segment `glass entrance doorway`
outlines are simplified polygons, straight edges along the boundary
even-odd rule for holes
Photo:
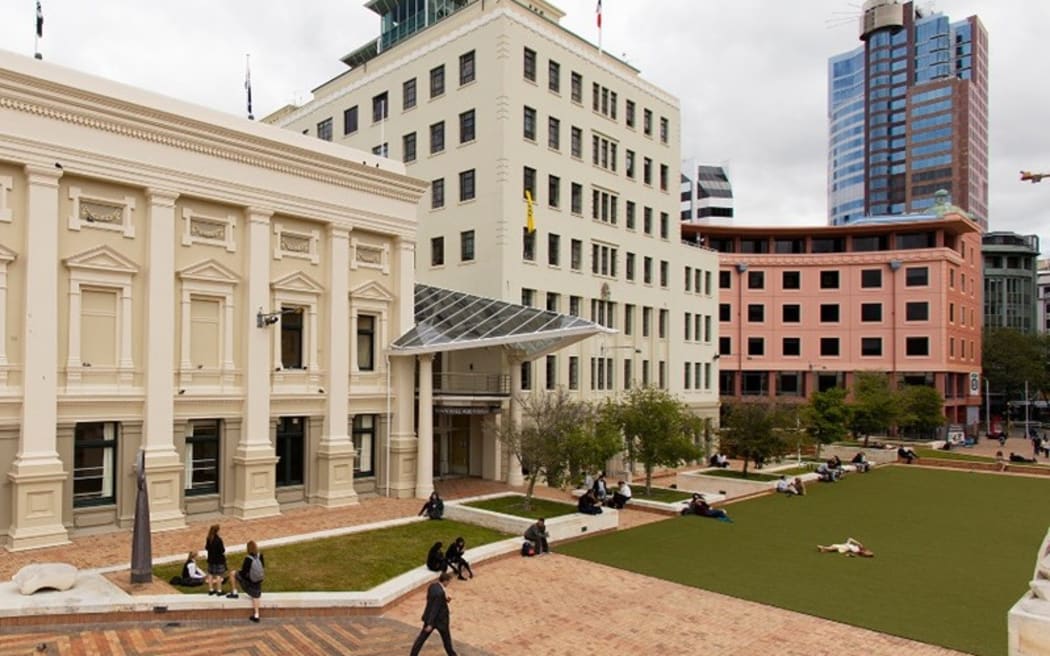
[[[435,476],[456,475],[470,475],[471,428],[472,415],[454,415],[438,413],[435,416],[433,452],[433,472]]]

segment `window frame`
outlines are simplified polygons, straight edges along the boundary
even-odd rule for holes
[[[117,472],[118,456],[122,427],[120,422],[79,422],[74,425],[72,486],[74,508],[116,505],[118,480]],[[77,482],[97,479],[101,481],[98,494],[87,497],[83,496],[90,493],[80,492],[78,499]],[[99,467],[86,467],[83,462],[86,451],[102,449]],[[101,427],[101,437],[88,438],[81,432],[95,426]],[[84,470],[102,469],[100,476],[83,476]],[[112,427],[111,436],[106,436],[106,427]]]

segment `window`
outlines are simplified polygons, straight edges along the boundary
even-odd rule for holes
[[[801,273],[798,271],[782,271],[782,288],[786,290],[789,289],[796,290],[801,288]]]
[[[442,266],[444,263],[444,237],[435,237],[431,239],[431,266]]]
[[[764,305],[760,304],[748,304],[748,321],[752,323],[760,323],[764,322]]]
[[[797,337],[784,337],[782,340],[782,351],[784,356],[801,356],[801,340]]]
[[[389,153],[389,144],[385,142],[372,148],[372,154],[382,157],[388,157]]]
[[[459,187],[460,189],[459,198],[461,202],[471,200],[475,198],[475,169],[459,172]]]
[[[731,337],[719,337],[719,355],[732,355],[731,344]]]
[[[572,125],[571,130],[571,156],[575,158],[582,158],[582,132],[581,128]]]
[[[636,106],[634,101],[630,100],[625,100],[625,117],[626,125],[631,128],[635,127],[635,110]]]
[[[523,259],[527,261],[535,261],[536,257],[535,253],[536,247],[536,235],[535,231],[530,231],[527,226],[522,228],[522,233],[523,237],[522,242],[523,249],[522,254]]]
[[[430,97],[433,98],[443,95],[445,90],[445,69],[443,64],[430,70],[429,79],[430,77]]]
[[[646,337],[650,336],[652,319],[652,308],[647,306],[643,306],[642,319],[642,336]]]
[[[376,338],[375,331],[377,319],[374,315],[357,314],[357,363],[359,371],[375,371],[375,356]]]
[[[579,390],[579,356],[569,356],[569,373],[568,388],[571,390]]]
[[[659,184],[661,191],[668,191],[669,167],[665,164],[661,164],[659,170]]]
[[[632,304],[624,304],[624,335],[632,335],[634,330],[633,326],[634,324],[635,306]]]
[[[317,138],[331,142],[333,137],[332,133],[333,129],[333,123],[332,118],[327,118],[317,124]]]
[[[557,208],[560,206],[560,179],[558,176],[548,175],[548,203],[550,207]]]
[[[417,155],[416,148],[416,132],[403,135],[403,162],[411,162],[415,160]]]
[[[430,125],[430,153],[433,154],[443,151],[445,147],[444,131],[444,121],[443,121]]]
[[[557,383],[557,364],[555,355],[548,355],[545,359],[545,384],[547,390],[555,390]]]
[[[712,275],[710,271],[703,271],[704,283],[704,294],[710,297],[712,288]]]
[[[538,201],[538,197],[536,191],[536,170],[527,166],[523,168],[523,190],[529,194],[532,197],[533,201]]]
[[[352,134],[358,130],[358,107],[356,105],[345,110],[343,115],[344,123],[344,135]]]
[[[652,124],[653,114],[651,110],[645,109],[643,113],[643,131],[645,135],[650,136],[652,135]]]
[[[760,337],[749,337],[747,341],[747,355],[752,356],[764,356],[764,338]]]
[[[626,176],[630,179],[635,179],[635,153],[633,150],[627,149],[625,153],[625,170]]]
[[[666,309],[660,309],[658,319],[658,337],[665,340],[668,336],[668,329],[669,311]]]
[[[576,103],[582,103],[582,92],[583,82],[582,75],[574,71],[571,74],[571,100]]]
[[[861,339],[861,356],[866,357],[877,357],[882,355],[882,339],[877,337],[865,337]]]
[[[632,378],[633,374],[632,369],[632,360],[626,357],[623,361],[623,373],[624,389],[631,389],[632,385]]]
[[[570,316],[574,316],[578,317],[581,316],[581,309],[582,297],[570,295],[569,300],[569,312]]]
[[[626,228],[629,230],[635,230],[636,224],[636,203],[633,201],[626,201]]]
[[[839,271],[835,270],[826,270],[820,272],[820,289],[839,289]]]
[[[835,337],[822,337],[820,340],[820,355],[823,357],[835,357],[839,356],[839,338]]]
[[[651,236],[653,228],[653,211],[651,207],[643,207],[643,232]]]
[[[184,463],[186,463],[185,478],[185,492],[186,496],[209,494],[217,494],[219,490],[219,434],[220,420],[192,420],[187,427]]]
[[[80,322],[81,326],[80,359],[85,366],[116,366],[119,361],[115,339],[93,339],[94,335],[116,335],[120,332],[118,292],[112,289],[95,289],[81,288],[81,305]],[[203,314],[199,309],[197,313],[199,317]]]
[[[669,262],[661,260],[660,265],[660,286],[663,288],[667,288],[669,285]]]
[[[522,288],[521,293],[521,299],[520,304],[527,307],[535,307],[535,290],[528,288]]]
[[[929,320],[929,306],[928,302],[906,302],[906,321],[925,321]]]
[[[522,362],[520,367],[521,371],[521,390],[527,391],[532,389],[532,362]]]
[[[75,507],[115,504],[116,473],[116,453],[119,430],[119,424],[115,422],[76,423],[74,431],[73,498]]]
[[[661,359],[658,363],[658,386],[662,389],[666,389],[666,362]]]
[[[929,337],[906,337],[906,356],[912,356],[921,357],[929,355]]]
[[[459,61],[459,83],[461,86],[474,81],[475,77],[475,51],[472,50],[460,56]]]
[[[577,239],[572,239],[570,245],[570,266],[572,270],[577,271],[582,270],[582,241]]]
[[[525,105],[524,110],[523,137],[531,141],[536,141],[536,110]]]
[[[719,289],[731,289],[731,272],[726,270],[719,270]]]
[[[928,286],[929,282],[929,273],[927,267],[906,267],[905,283],[907,287]]]
[[[403,83],[403,110],[408,110],[415,107],[417,103],[417,87],[416,78],[413,77]]]
[[[548,147],[554,150],[560,150],[560,120],[554,117],[548,117]]]
[[[722,322],[727,322],[731,321],[731,305],[728,303],[719,303],[719,320]]]
[[[574,182],[571,185],[571,213],[578,215],[582,214],[582,185]]]
[[[459,115],[459,126],[460,136],[459,140],[461,144],[469,142],[474,140],[476,131],[475,122],[475,110],[471,109]]]
[[[379,122],[386,119],[388,116],[388,95],[386,91],[373,97],[372,101],[373,117],[373,123]]]
[[[669,239],[669,214],[665,212],[661,212],[660,217],[660,237],[663,239]]]
[[[549,90],[555,93],[560,93],[560,63],[550,59],[548,69],[548,86]]]
[[[800,305],[796,304],[786,304],[782,306],[782,323],[798,323],[801,321],[800,314]]]
[[[444,205],[444,181],[443,177],[438,179],[432,180],[431,187],[431,205],[432,209],[442,208]]]
[[[764,271],[750,271],[748,274],[748,289],[757,289],[759,290],[764,289]]]
[[[882,322],[882,303],[863,303],[861,306],[861,322]]]
[[[303,350],[304,334],[303,307],[282,306],[280,323],[281,335],[281,368],[299,370],[304,369]]]
[[[646,284],[652,284],[652,268],[653,260],[650,256],[645,256],[643,262],[643,282]]]
[[[523,75],[525,79],[535,82],[536,78],[536,52],[528,48],[524,48],[523,57]]]
[[[867,269],[861,271],[861,288],[881,288],[882,284],[882,269]]]
[[[643,183],[647,185],[652,185],[652,165],[653,163],[651,158],[645,157],[643,160]]]
[[[276,434],[276,455],[279,459],[275,466],[276,471],[275,482],[277,487],[282,487],[302,485],[304,481],[305,443],[305,433],[306,417],[281,417],[278,422]]]
[[[351,432],[353,445],[356,452],[354,466],[355,476],[373,476],[374,472],[377,416],[372,414],[358,414],[354,416]]]
[[[838,304],[820,304],[820,321],[823,323],[836,323],[840,320],[839,317],[840,313]]]
[[[474,230],[462,231],[460,237],[461,252],[460,257],[461,261],[473,261],[475,258],[475,234]]]
[[[691,387],[692,377],[691,373],[692,365],[690,362],[684,362],[684,389],[688,390]]]
[[[635,254],[629,252],[626,254],[625,265],[625,274],[626,280],[634,282],[635,278]]]
[[[661,143],[667,144],[669,137],[669,120],[664,117],[660,117],[660,132],[659,134]]]

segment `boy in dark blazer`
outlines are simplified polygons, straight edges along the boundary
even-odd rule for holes
[[[450,632],[450,615],[448,602],[450,597],[445,589],[452,577],[451,573],[443,572],[436,581],[430,584],[427,591],[427,602],[422,617],[423,627],[416,639],[410,652],[411,656],[417,656],[432,632],[436,629],[441,636],[445,651],[448,656],[457,656],[452,644]]]

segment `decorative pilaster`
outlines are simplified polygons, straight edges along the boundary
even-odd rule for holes
[[[23,361],[24,376],[21,427],[17,454],[7,477],[11,485],[11,523],[6,546],[10,551],[65,544],[69,541],[63,518],[63,487],[69,478],[58,455],[56,437],[57,411],[58,337],[58,237],[59,213],[58,182],[62,172],[53,168],[26,165],[25,170],[27,183],[25,228],[26,232]]]
[[[502,444],[499,437],[502,421],[502,416],[499,412],[482,417],[482,436],[483,442],[482,451],[483,455],[482,470],[482,479],[487,480],[497,481],[502,480]]]
[[[407,356],[391,357],[391,384],[394,395],[393,417],[388,448],[389,459],[384,453],[384,461],[386,465],[381,473],[383,491],[389,489],[389,496],[400,498],[413,497],[416,484],[415,474],[418,469],[418,442],[414,428],[415,410],[415,358]],[[385,479],[389,472],[389,480]]]
[[[519,396],[521,392],[522,377],[521,370],[521,362],[513,358],[510,362],[511,384],[511,392],[509,400],[509,418],[512,428],[516,429],[520,427],[522,411]],[[508,451],[507,457],[508,467],[506,481],[509,486],[521,486],[525,483],[520,460],[513,452]]]
[[[419,366],[418,401],[418,432],[416,498],[427,498],[433,490],[433,414],[432,391],[433,377],[432,370],[433,354],[424,354],[417,357]]]
[[[174,361],[174,344],[170,332],[175,325],[175,257],[173,239],[175,227],[175,203],[178,193],[150,188],[147,192],[149,249],[148,272],[147,340],[145,381],[146,395],[143,443],[145,454],[146,479],[150,504],[150,523],[153,531],[185,527],[185,517],[181,506],[183,465],[174,445],[174,383],[171,368]]]
[[[258,327],[256,317],[258,311],[269,312],[270,272],[270,218],[273,212],[249,207],[245,212],[247,227],[246,243],[247,249],[247,302],[241,317],[241,336],[245,345],[244,362],[245,407],[241,438],[233,458],[234,468],[234,500],[230,512],[237,517],[252,518],[276,515],[280,513],[275,494],[275,466],[278,461],[271,438],[270,397],[272,364],[270,354],[273,326]]]
[[[328,260],[329,270],[327,302],[327,324],[324,338],[326,347],[327,393],[324,426],[318,452],[318,481],[312,487],[310,501],[326,507],[344,506],[357,503],[353,474],[355,454],[351,438],[348,434],[349,412],[350,339],[349,298],[349,230],[330,225],[328,233]]]

